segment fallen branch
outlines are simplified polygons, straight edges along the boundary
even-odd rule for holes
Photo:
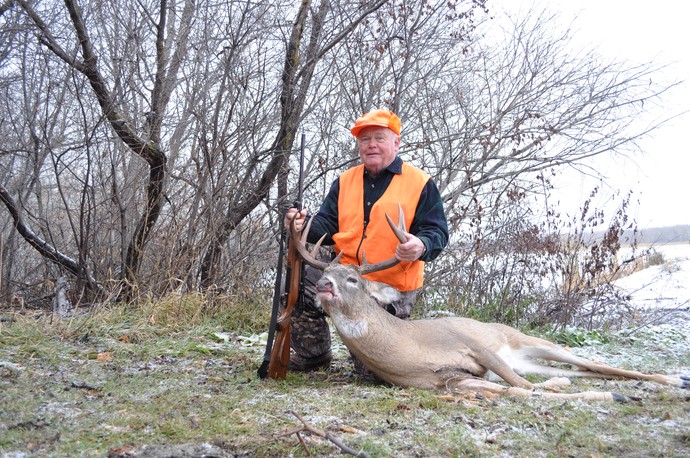
[[[657,315],[646,321],[637,327],[622,335],[625,337],[628,337],[636,333],[642,329],[651,326],[659,324],[665,322],[667,317],[676,313],[681,312],[686,312],[690,311],[690,300],[686,300],[686,301],[679,305],[675,307],[666,309],[657,310]],[[648,309],[647,312],[650,312]],[[652,309],[651,312],[654,312]]]
[[[305,450],[308,456],[311,456],[310,450],[300,433],[305,432],[311,433],[326,439],[338,447],[344,453],[352,455],[361,458],[370,458],[365,452],[359,452],[346,445],[340,440],[331,434],[317,429],[305,421],[300,415],[293,411],[289,412],[296,417],[302,424],[303,426],[279,435],[275,437],[282,437],[289,436],[294,434]]]

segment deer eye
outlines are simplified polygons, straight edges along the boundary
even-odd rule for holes
[[[351,276],[346,279],[347,284],[352,286],[356,286],[358,283],[358,278],[354,276]]]

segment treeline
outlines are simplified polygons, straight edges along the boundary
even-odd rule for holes
[[[545,212],[534,204],[551,191],[551,180],[564,167],[635,145],[640,137],[654,129],[654,123],[637,123],[644,109],[675,84],[659,85],[657,63],[634,65],[602,58],[595,49],[573,49],[572,31],[553,26],[560,22],[548,11],[526,11],[522,17],[506,17],[484,0],[459,1],[429,0],[334,2],[330,0],[291,0],[199,2],[192,0],[98,1],[48,0],[4,2],[0,10],[0,197],[0,302],[17,303],[48,295],[59,278],[67,279],[75,305],[133,301],[139,298],[202,292],[223,293],[240,299],[270,288],[277,252],[282,207],[295,199],[301,133],[305,134],[304,206],[313,212],[338,174],[359,159],[349,128],[356,117],[373,108],[390,108],[403,119],[401,157],[431,173],[442,194],[453,238],[441,261],[429,266],[427,289],[443,292],[446,303],[493,304],[497,318],[521,317],[524,304],[559,302],[558,296],[546,297],[536,276],[563,276],[563,256],[551,243],[558,221],[536,227],[533,216]],[[554,257],[548,260],[530,257],[540,251]]]
[[[675,225],[673,226],[652,228],[641,230],[639,233],[635,234],[631,231],[625,231],[623,238],[627,241],[631,241],[634,236],[638,243],[645,244],[656,244],[679,243],[690,243],[690,225]]]
[[[635,230],[631,229],[625,229],[619,233],[619,239],[622,244],[629,245],[633,243],[644,245],[675,244],[680,243],[690,243],[690,225],[672,225],[674,226],[655,227]],[[595,243],[600,243],[606,238],[606,232],[602,231],[595,231],[588,240]]]

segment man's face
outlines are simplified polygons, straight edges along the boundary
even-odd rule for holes
[[[359,148],[359,152],[362,163],[369,172],[375,175],[392,163],[396,156],[400,142],[400,138],[391,130],[385,127],[365,127],[361,132],[357,140]]]

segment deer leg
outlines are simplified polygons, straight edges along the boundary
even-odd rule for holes
[[[533,384],[535,388],[556,389],[565,386],[571,385],[572,383],[569,378],[563,377],[554,377],[542,382]]]
[[[677,375],[649,374],[631,370],[622,369],[585,359],[575,355],[561,347],[550,342],[541,340],[538,345],[524,347],[520,350],[525,356],[569,364],[579,367],[582,370],[569,370],[540,365],[534,362],[528,363],[524,366],[525,372],[551,376],[586,377],[610,379],[625,379],[642,380],[684,388],[690,388],[690,381],[685,377]],[[545,341],[548,345],[543,344]]]
[[[549,391],[537,391],[520,387],[502,385],[482,379],[465,379],[453,384],[453,390],[462,392],[471,391],[480,391],[503,395],[522,397],[534,397],[552,399],[559,399],[568,400],[579,399],[595,401],[609,401],[624,402],[628,399],[618,393],[608,392],[589,391],[574,393],[564,393]]]

